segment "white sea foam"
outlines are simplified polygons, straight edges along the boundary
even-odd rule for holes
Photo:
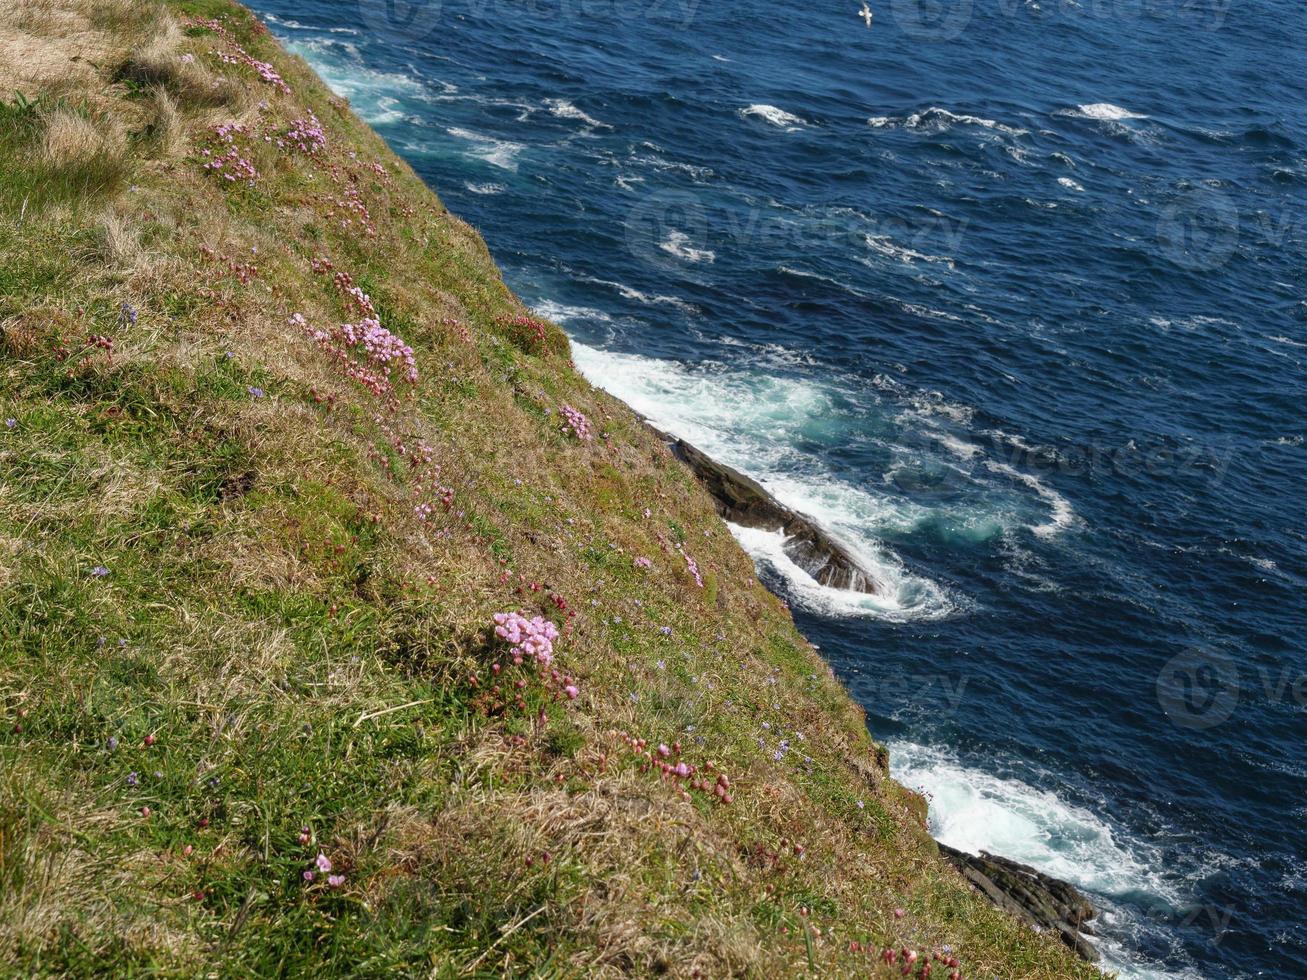
[[[583,321],[603,323],[611,322],[611,317],[604,311],[589,307],[570,306],[543,299],[535,304],[533,311],[542,317],[553,322],[560,324],[577,321]]]
[[[546,105],[551,113],[555,117],[580,121],[590,128],[613,128],[607,124],[595,119],[577,107],[569,101],[560,99],[548,99]]]
[[[1031,526],[1033,533],[1044,538],[1052,538],[1067,528],[1076,525],[1079,520],[1070,502],[1055,490],[1047,485],[1036,476],[1019,470],[1005,463],[993,460],[986,460],[986,466],[992,471],[1024,485],[1035,492],[1050,508],[1049,521]]]
[[[505,185],[496,183],[479,183],[465,182],[466,189],[473,193],[480,195],[496,195],[504,192],[506,189]]]
[[[378,99],[374,110],[365,112],[364,117],[371,125],[385,125],[403,121],[406,117],[397,98],[386,96]]]
[[[754,560],[763,574],[779,577],[784,583],[784,594],[791,603],[817,615],[839,618],[867,617],[897,622],[939,618],[952,611],[952,607],[933,583],[910,574],[888,556],[883,556],[874,571],[878,592],[871,594],[822,586],[785,553],[786,536],[781,532],[748,528],[728,523],[728,528],[741,546]]]
[[[681,161],[669,160],[660,155],[660,148],[653,144],[645,143],[645,147],[654,151],[650,154],[632,156],[629,162],[649,166],[660,171],[669,171],[685,173],[698,182],[705,182],[716,175],[714,171],[710,168]]]
[[[914,389],[886,375],[877,376],[872,384],[899,403],[898,436],[885,445],[894,456],[881,483],[854,484],[831,472],[819,456],[800,448],[809,443],[834,444],[864,427],[857,390],[840,388],[840,379],[826,374],[816,381],[792,352],[751,345],[748,357],[732,355],[727,364],[710,363],[694,367],[637,355],[604,351],[573,341],[573,358],[586,377],[628,403],[662,430],[682,436],[713,457],[755,478],[782,503],[813,518],[841,543],[885,586],[881,598],[845,597],[838,601],[784,556],[779,538],[763,534],[738,535],[759,564],[784,580],[795,601],[827,614],[876,616],[889,619],[936,618],[954,612],[966,602],[906,567],[884,542],[923,531],[971,540],[1002,538],[1022,526],[1049,540],[1078,521],[1070,502],[1033,475],[988,458],[982,445],[966,433],[975,410],[948,400],[939,392]],[[598,319],[593,311],[552,309],[552,319]]]
[[[884,116],[868,118],[868,124],[874,128],[901,128],[927,132],[942,133],[956,126],[969,126],[978,127],[1013,136],[1026,135],[1027,130],[1004,124],[994,120],[964,113],[958,114],[939,107],[930,107],[920,112],[913,113],[905,117],[892,117]]]
[[[1120,106],[1109,103],[1094,103],[1079,105],[1073,109],[1063,110],[1063,114],[1101,121],[1118,121],[1144,119],[1149,117],[1142,114],[1138,114]]]
[[[383,124],[403,119],[400,100],[407,97],[422,98],[428,94],[423,82],[409,75],[376,71],[365,66],[356,47],[350,43],[323,39],[309,39],[287,42],[288,49],[308,61],[336,95],[349,100],[358,114],[370,124]]]
[[[1107,896],[1125,896],[1138,891],[1160,890],[1164,897],[1175,897],[1149,869],[1149,861],[1125,847],[1107,824],[1094,814],[1017,779],[1000,777],[964,766],[947,750],[910,743],[890,744],[891,775],[902,784],[926,794],[931,800],[929,819],[932,835],[952,847],[975,854],[983,850],[1028,864],[1082,888]]]
[[[356,29],[345,27],[317,27],[301,23],[292,19],[282,19],[273,14],[270,13],[263,15],[266,23],[294,30],[301,30],[324,31],[331,34],[353,35],[357,36],[360,32]]]
[[[674,296],[649,294],[625,285],[619,282],[587,277],[583,277],[582,281],[589,282],[608,287],[616,291],[625,298],[646,305],[654,306],[661,305],[670,306],[688,313],[696,313],[700,312],[694,305]]]
[[[929,263],[943,264],[951,270],[955,268],[955,263],[952,258],[931,255],[897,244],[887,235],[869,235],[864,235],[864,240],[869,249],[878,254],[895,259],[906,264],[911,264],[919,261]]]
[[[694,263],[715,261],[715,254],[712,250],[695,248],[689,244],[690,240],[687,234],[678,230],[671,230],[665,239],[659,245],[660,249],[682,260]]]
[[[772,125],[788,131],[793,131],[808,125],[803,119],[793,114],[771,105],[763,104],[755,104],[746,108],[740,109],[737,113],[743,118],[758,118]]]
[[[1084,192],[1084,187],[1079,183],[1070,177],[1059,177],[1057,182],[1062,186],[1068,189],[1079,192]]]
[[[866,293],[850,285],[832,277],[791,266],[782,265],[778,267],[779,271],[798,278],[802,278],[825,283],[855,296],[866,296]]]
[[[515,172],[518,168],[516,157],[524,148],[523,144],[498,139],[458,127],[447,128],[449,135],[469,142],[473,145],[469,152],[473,156],[499,168]]]
[[[573,359],[590,381],[619,397],[661,429],[683,437],[717,459],[759,480],[781,502],[812,517],[849,549],[883,589],[876,597],[821,586],[785,555],[781,534],[737,528],[732,531],[764,570],[781,578],[789,595],[798,604],[824,615],[873,617],[897,621],[938,618],[952,613],[958,604],[935,583],[911,572],[876,536],[877,528],[911,526],[925,517],[921,508],[882,498],[840,480],[795,447],[808,428],[822,425],[831,413],[831,393],[809,381],[710,367],[692,369],[675,362],[599,350],[573,341]]]
[[[974,854],[984,851],[1025,863],[1094,895],[1114,899],[1137,900],[1142,894],[1161,906],[1179,908],[1185,903],[1176,886],[1161,873],[1162,859],[1146,842],[1126,839],[1096,814],[1015,777],[1003,777],[965,766],[948,750],[906,742],[889,744],[891,773],[901,784],[924,793],[930,799],[929,820],[931,834],[949,846]],[[1174,973],[1139,958],[1100,929],[1100,938],[1094,939],[1109,967],[1125,978],[1160,980],[1196,977],[1197,973]],[[1132,923],[1117,921],[1117,931],[1130,933]],[[1106,912],[1103,918],[1120,920],[1120,912]]]

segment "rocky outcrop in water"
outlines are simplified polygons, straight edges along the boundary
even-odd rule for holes
[[[723,519],[742,526],[785,533],[786,539],[783,547],[789,558],[821,584],[829,587],[874,594],[880,591],[878,583],[857,561],[848,550],[837,542],[812,519],[781,504],[758,483],[745,475],[713,459],[684,440],[659,432],[674,454],[688,465],[699,481],[711,494]]]
[[[1072,886],[1026,865],[983,852],[978,857],[940,844],[940,851],[976,888],[996,905],[1041,929],[1057,932],[1064,943],[1088,961],[1096,962],[1100,956],[1097,951],[1083,936],[1093,931],[1085,924],[1097,914],[1088,901]]]

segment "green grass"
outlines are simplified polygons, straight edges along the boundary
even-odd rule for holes
[[[631,413],[577,377],[556,326],[527,324],[482,243],[299,61],[286,55],[242,8],[222,0],[166,4],[58,0],[100,46],[95,76],[32,86],[1,109],[0,305],[0,457],[0,974],[30,976],[877,975],[850,941],[958,949],[968,976],[1096,977],[1095,971],[982,902],[939,858],[922,825],[921,800],[894,785],[856,707],[754,572],[692,479]],[[371,395],[289,320],[293,312],[326,329],[358,316],[310,261],[325,256],[370,294],[382,323],[413,345],[421,379],[391,399]],[[219,181],[201,167],[213,126],[237,119],[274,134],[313,110],[330,142],[316,159],[259,145],[255,187]],[[518,608],[567,626],[554,666],[581,688],[574,702],[533,670],[508,667],[490,617]],[[54,110],[133,136],[120,158],[79,168],[43,163]],[[620,734],[681,747],[680,760],[730,776],[732,804],[661,776]],[[209,54],[230,43],[202,27],[166,28],[184,13],[221,18],[239,45],[286,77],[289,96]],[[583,443],[561,432],[559,406],[584,410],[610,438]],[[353,183],[377,233],[341,226],[340,195]],[[320,852],[345,879],[338,888],[303,878]],[[436,481],[454,492],[423,521],[415,508]],[[675,546],[688,548],[705,575],[699,590]],[[179,119],[167,120],[151,87],[168,90]],[[778,763],[771,752],[783,734],[795,747]]]

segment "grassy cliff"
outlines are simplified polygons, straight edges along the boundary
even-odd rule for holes
[[[924,828],[925,802],[894,784],[857,708],[754,573],[691,476],[627,409],[578,377],[558,328],[533,319],[503,284],[485,245],[301,62],[286,55],[245,10],[224,0],[10,0],[0,10],[0,653],[0,974],[149,975],[903,975],[880,954],[909,946],[943,978],[954,956],[964,977],[1094,977],[1094,970],[984,903],[940,859]],[[495,634],[496,613],[541,618],[522,644]]]

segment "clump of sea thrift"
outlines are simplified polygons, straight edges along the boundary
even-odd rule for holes
[[[511,645],[515,664],[520,664],[525,656],[531,656],[541,666],[549,666],[553,659],[553,643],[560,635],[556,626],[550,621],[540,616],[529,619],[519,612],[497,613],[494,617],[496,635]]]
[[[224,25],[215,19],[189,18],[190,25],[204,28],[218,35],[228,45],[227,50],[214,50],[210,52],[225,64],[249,67],[256,72],[263,81],[277,88],[285,94],[291,94],[291,88],[270,64],[253,58],[234,38]]]
[[[640,761],[640,771],[655,771],[663,781],[669,781],[680,787],[679,791],[683,799],[690,800],[692,791],[709,795],[722,805],[730,805],[733,801],[730,780],[726,774],[719,771],[711,760],[696,766],[685,761],[682,757],[682,743],[676,742],[670,746],[663,742],[651,748],[648,740],[624,732],[610,731],[610,735],[619,738]]]
[[[695,560],[688,552],[682,551],[682,554],[688,569],[695,580],[699,588],[704,588],[704,583],[699,568]]]
[[[204,169],[229,182],[247,182],[252,185],[257,181],[260,175],[254,164],[249,158],[252,135],[250,129],[243,124],[227,123],[214,127],[212,134],[216,149],[205,148],[202,152],[207,159]]]
[[[563,405],[560,410],[567,428],[576,438],[582,441],[589,441],[592,437],[592,429],[590,421],[583,413],[569,405]]]
[[[496,638],[510,645],[510,665],[496,662],[491,665],[489,687],[477,697],[478,707],[489,715],[503,712],[510,704],[520,711],[527,711],[525,693],[529,678],[519,675],[515,678],[505,669],[525,665],[536,670],[545,690],[554,692],[554,697],[574,701],[580,696],[580,689],[573,677],[559,672],[553,665],[555,660],[554,644],[563,634],[553,622],[542,616],[530,616],[520,611],[496,613],[493,618]],[[474,688],[481,687],[481,678],[474,672],[468,679]],[[565,609],[567,603],[556,595],[556,604]]]
[[[314,113],[310,111],[307,117],[295,120],[290,125],[289,129],[277,142],[279,149],[296,151],[312,157],[326,148],[327,140],[324,128]]]

